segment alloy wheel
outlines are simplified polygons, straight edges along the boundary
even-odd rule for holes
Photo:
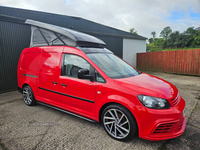
[[[27,105],[31,105],[33,96],[32,93],[32,92],[29,86],[27,86],[23,88],[23,97],[24,101]]]
[[[103,117],[103,123],[105,128],[110,135],[114,138],[118,139],[122,139],[126,138],[129,134],[130,130],[130,123],[127,116],[121,111],[117,109],[113,109],[115,108],[107,110]]]

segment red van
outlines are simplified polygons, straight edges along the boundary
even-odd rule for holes
[[[116,56],[109,50],[105,48],[105,44],[102,40],[86,34],[72,30],[32,20],[26,20],[25,23],[31,25],[31,42],[30,47],[23,50],[20,57],[18,65],[18,86],[23,95],[23,99],[26,105],[31,106],[37,103],[45,105],[71,114],[82,118],[91,121],[101,122],[104,126],[105,130],[112,138],[125,141],[137,135],[141,138],[149,140],[163,140],[173,138],[179,136],[184,132],[186,125],[185,106],[185,102],[174,85],[160,78],[144,73],[140,72]]]

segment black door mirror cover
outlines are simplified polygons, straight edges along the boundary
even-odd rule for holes
[[[89,74],[89,70],[87,69],[80,69],[78,72],[78,78],[81,79],[88,79],[92,80],[93,79],[93,75],[91,75]]]

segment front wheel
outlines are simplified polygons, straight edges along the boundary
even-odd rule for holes
[[[132,139],[137,133],[137,124],[134,117],[128,109],[120,105],[110,105],[104,109],[102,116],[102,121],[104,128],[108,135],[117,140],[124,141],[126,141]]]
[[[28,85],[27,85],[23,87],[22,96],[23,94],[23,99],[26,105],[31,106],[35,105],[36,103],[36,101],[32,90],[30,86]]]

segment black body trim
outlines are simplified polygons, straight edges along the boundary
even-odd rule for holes
[[[62,95],[73,98],[81,100],[92,103],[96,103],[93,101],[89,100],[77,97],[69,95],[62,93],[50,90],[39,87],[38,86],[39,89],[51,92]]]
[[[77,48],[84,52],[85,54],[96,53],[105,53],[112,54],[114,53],[106,48],[99,48],[91,47],[93,48],[89,47],[75,47]]]
[[[32,78],[36,78],[38,77],[34,75],[24,74],[23,75],[23,76],[34,77]]]
[[[105,46],[105,44],[98,43],[88,42],[81,41],[77,41],[77,45],[81,47],[86,47],[99,48],[104,48]]]
[[[51,108],[58,110],[71,115],[78,117],[82,119],[84,119],[91,122],[96,123],[97,121],[84,117],[76,114],[62,109],[57,107],[55,107],[51,105],[37,101],[37,103]]]

